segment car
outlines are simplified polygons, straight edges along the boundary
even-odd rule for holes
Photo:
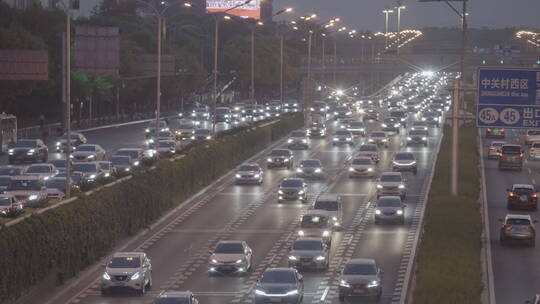
[[[303,203],[307,203],[307,185],[302,178],[286,178],[281,181],[278,190],[278,203],[282,203],[284,201],[295,201],[299,200]]]
[[[531,247],[535,247],[535,239],[536,231],[534,225],[537,221],[532,219],[530,215],[516,214],[508,214],[503,218],[498,220],[501,222],[500,235],[500,242],[502,246],[506,246],[513,242],[518,243],[527,243]]]
[[[297,304],[302,303],[304,291],[303,276],[294,268],[266,268],[255,286],[255,304],[278,303],[286,303]]]
[[[523,167],[523,151],[520,145],[510,144],[506,144],[501,147],[501,150],[499,155],[499,159],[498,168],[499,170],[510,169],[516,169],[521,171]]]
[[[303,215],[301,221],[300,226],[298,232],[298,237],[318,237],[323,239],[326,244],[331,244],[333,227],[333,222],[327,212],[319,210],[310,209]]]
[[[267,111],[265,116],[270,118],[274,118],[279,117],[281,116],[281,112],[279,110],[271,109]]]
[[[8,187],[3,193],[6,194],[14,195],[18,203],[23,205],[39,203],[47,200],[47,193],[46,188],[43,182],[43,179],[38,176],[13,176]]]
[[[0,175],[14,176],[18,176],[23,174],[24,170],[24,167],[20,166],[4,165],[6,166],[0,166]]]
[[[283,112],[288,113],[295,113],[300,112],[301,109],[300,106],[299,102],[296,100],[290,99],[292,100],[286,100],[283,105]]]
[[[485,137],[488,138],[504,138],[505,136],[505,129],[503,128],[486,128],[485,133]]]
[[[72,167],[73,171],[82,173],[82,183],[90,184],[97,183],[101,181],[105,178],[105,174],[100,168],[99,164],[96,162],[75,162]]]
[[[326,103],[321,101],[318,101],[314,102],[312,107],[310,109],[311,112],[315,114],[319,114],[323,116],[326,116],[327,111],[329,107],[328,107]]]
[[[311,138],[322,138],[326,137],[326,127],[324,123],[318,122],[312,122],[309,127],[307,131],[308,136]]]
[[[214,114],[215,120],[218,124],[218,122],[223,122],[227,123],[231,121],[232,115],[229,107],[217,107],[215,110]]]
[[[237,185],[242,184],[254,184],[263,185],[263,171],[259,164],[255,163],[247,163],[239,166],[236,170],[235,178],[235,182]]]
[[[8,149],[8,163],[13,164],[19,162],[29,162],[33,163],[40,162],[46,162],[48,158],[48,149],[41,139],[22,139],[18,140],[12,148]]]
[[[364,123],[359,121],[351,121],[346,129],[354,135],[365,136],[366,134],[366,128]]]
[[[383,146],[387,148],[388,148],[389,144],[389,141],[387,135],[384,131],[375,131],[371,132],[368,138],[368,142],[372,144],[376,144],[378,146]]]
[[[75,132],[71,132],[70,134],[71,151],[75,150],[77,146],[87,143],[87,138],[81,133]],[[67,147],[68,140],[67,139],[67,134],[65,134],[61,137],[60,137],[56,143],[56,151],[59,152],[65,152],[65,151]]]
[[[393,110],[389,112],[389,115],[398,119],[402,127],[407,127],[407,114],[405,111],[399,110]]]
[[[405,209],[406,205],[402,203],[401,197],[397,196],[380,196],[375,204],[374,223],[379,224],[382,222],[397,222],[403,225],[405,221]]]
[[[355,120],[348,118],[344,118],[346,119],[340,119],[338,123],[338,125],[339,129],[344,130],[348,130],[349,127],[351,122],[355,121]]]
[[[57,168],[59,172],[65,172],[67,167],[67,163],[66,159],[52,159],[54,160],[49,160],[48,164],[49,163],[53,165]],[[71,166],[72,163],[73,162],[69,161]]]
[[[425,121],[414,121],[411,126],[410,130],[423,130],[427,131],[428,129],[428,123]]]
[[[417,174],[417,162],[416,158],[414,154],[410,152],[398,152],[394,154],[392,161],[392,167],[393,171],[410,171],[414,173],[415,174]]]
[[[134,165],[132,160],[130,156],[126,155],[113,155],[110,159],[111,163],[113,167],[116,171],[118,173],[122,172],[123,173],[127,173],[131,171],[132,171]]]
[[[128,156],[130,157],[131,165],[135,167],[138,167],[142,162],[145,156],[144,151],[143,149],[139,148],[121,148],[115,152],[113,156]],[[111,160],[112,162],[112,157]]]
[[[309,149],[309,143],[308,139],[307,132],[306,132],[302,130],[291,131],[287,140],[288,148],[291,149]]]
[[[253,253],[252,250],[245,241],[229,240],[225,241],[219,241],[210,256],[208,267],[208,271],[210,275],[221,273],[222,274],[232,274],[230,273],[246,274],[252,267],[252,257]]]
[[[359,148],[357,156],[360,157],[370,157],[373,161],[377,163],[380,161],[380,157],[378,147],[376,144],[362,144]]]
[[[540,159],[540,141],[536,142],[532,142],[530,145],[528,152],[528,159],[531,160],[536,160]],[[505,144],[504,142],[501,143]],[[493,141],[492,144],[494,143]],[[489,154],[488,155],[489,157]],[[497,156],[498,158],[498,155]]]
[[[525,145],[529,145],[533,142],[540,142],[540,130],[527,130],[524,137],[524,141]]]
[[[96,161],[105,160],[106,152],[100,145],[94,144],[84,144],[79,146],[78,146],[76,151],[70,154],[70,159],[75,162]]]
[[[407,139],[407,143],[406,141],[407,146],[412,145],[423,145],[426,147],[428,146],[429,132],[425,130],[411,130],[408,132]]]
[[[342,218],[343,214],[342,201],[340,195],[330,194],[324,194],[317,197],[311,208],[311,209],[315,210],[320,213],[326,214],[330,219],[332,223],[332,228],[335,230],[342,230]]]
[[[212,139],[212,135],[211,130],[202,128],[198,129],[196,129],[191,137],[191,140],[196,141],[203,141],[210,140]]]
[[[66,177],[54,177],[45,181],[45,185],[47,193],[47,198],[50,199],[64,199],[66,196]],[[79,189],[79,187],[72,178],[71,185],[71,189],[74,190]]]
[[[289,169],[292,169],[294,161],[294,157],[293,152],[287,149],[273,149],[269,154],[267,157],[267,167],[268,169],[278,167],[285,167]]]
[[[143,296],[146,292],[147,288],[151,288],[152,284],[152,268],[151,261],[144,252],[119,252],[114,254],[106,265],[105,270],[101,277],[101,293],[105,295],[115,289],[131,289],[136,291]]]
[[[43,179],[44,180],[46,180],[53,177],[59,173],[59,171],[53,164],[47,163],[43,163],[45,164],[32,164],[25,168],[23,175],[30,176],[37,176]]]
[[[156,148],[157,153],[161,156],[171,156],[176,154],[178,147],[176,140],[170,139],[166,140],[159,140],[159,141]]]
[[[316,159],[308,159],[300,161],[296,170],[296,177],[310,178],[321,179],[325,177],[326,175],[325,171],[320,160]]]
[[[348,170],[350,178],[359,177],[373,177],[376,172],[376,164],[374,160],[370,157],[363,156],[365,157],[356,157],[351,160],[350,165]]]
[[[176,130],[175,131],[175,135],[177,140],[186,140],[190,139],[193,134],[195,130],[193,123],[185,123],[187,122],[180,124]]]
[[[156,125],[160,132],[161,131],[168,131],[169,129],[168,125],[166,121],[166,120],[161,119],[156,123],[156,120],[151,120],[148,124],[148,125],[145,129],[145,135],[147,138],[155,135],[156,131]]]
[[[288,255],[288,266],[297,269],[328,269],[330,257],[328,245],[319,237],[301,237],[293,242]]]
[[[383,131],[388,132],[396,132],[398,135],[400,132],[401,123],[400,121],[397,117],[388,117],[384,119],[381,125]]]
[[[162,131],[158,132],[157,136],[157,138],[155,134],[150,136],[149,137],[146,141],[146,145],[151,148],[155,147],[156,142],[158,142],[162,140],[176,140],[176,135],[175,135],[169,130],[164,130],[166,131]]]
[[[7,216],[11,213],[20,213],[23,209],[23,207],[21,203],[17,202],[17,201],[14,195],[6,194],[0,194],[0,216]]]
[[[9,185],[11,182],[12,177],[9,175],[0,175],[0,194],[4,192],[9,186]]]
[[[379,114],[375,108],[368,108],[364,110],[364,114],[363,119],[365,121],[373,121],[371,120],[377,121],[379,118]]]
[[[113,165],[111,161],[97,161],[98,165],[101,171],[103,171],[105,179],[116,175],[116,169]]]
[[[266,110],[269,111],[281,111],[282,104],[280,100],[272,100],[266,104]]]
[[[421,114],[421,121],[422,121],[426,122],[428,126],[433,126],[438,128],[440,125],[441,120],[440,113],[441,112],[431,111],[427,111]]]
[[[202,107],[197,107],[192,110],[191,117],[193,120],[200,121],[205,121],[210,119],[210,114],[206,108]]]
[[[338,106],[334,111],[334,119],[344,119],[352,117],[352,112],[348,107],[344,106]]]
[[[347,261],[344,266],[339,279],[339,301],[342,302],[348,297],[371,297],[379,301],[382,296],[382,276],[383,272],[377,265],[376,261],[373,259],[363,259],[355,258]]]
[[[402,176],[401,172],[383,172],[378,180],[377,178],[377,183],[376,187],[377,191],[377,199],[382,196],[398,196],[403,199],[406,195],[406,187],[404,183],[405,181]]]
[[[350,131],[344,130],[337,130],[333,136],[332,141],[334,146],[347,144],[348,145],[354,145],[353,135]]]
[[[533,185],[527,184],[515,184],[509,189],[505,189],[508,193],[507,200],[507,210],[524,209],[531,209],[537,212],[538,208],[538,192]]]
[[[154,300],[153,304],[199,304],[199,302],[191,291],[164,291]]]

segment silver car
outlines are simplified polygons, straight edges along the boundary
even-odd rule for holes
[[[406,145],[422,145],[427,146],[428,144],[429,133],[425,130],[412,130],[408,133]]]
[[[296,169],[296,176],[298,177],[309,178],[313,178],[320,179],[325,177],[325,172],[321,162],[317,159],[306,159],[308,160],[303,160],[301,161]]]
[[[23,207],[21,203],[18,203],[14,195],[4,194],[0,194],[0,216],[5,216],[12,212],[22,211]]]
[[[31,176],[36,176],[41,178],[44,180],[46,180],[53,177],[59,173],[59,170],[52,164],[32,164],[27,167],[24,172],[24,175]]]
[[[332,232],[333,228],[331,219],[324,211],[316,210],[311,209],[307,211],[305,215],[303,215],[298,232],[298,237],[318,237],[323,239],[326,244],[330,244],[332,240]]]
[[[298,304],[302,302],[304,293],[304,285],[302,276],[295,268],[267,268],[262,275],[261,279],[257,283],[255,287],[255,304],[276,303],[285,303]]]
[[[381,196],[377,201],[375,208],[374,220],[375,224],[379,224],[382,222],[397,222],[404,225],[405,219],[405,209],[406,205],[402,203],[400,196]]]
[[[252,250],[245,241],[219,241],[210,257],[208,268],[209,275],[221,273],[235,273],[244,274],[252,268]]]
[[[27,204],[32,204],[42,202],[47,199],[47,193],[46,188],[43,182],[43,179],[37,176],[14,176],[11,180],[10,184],[4,193],[14,195],[18,203],[20,203],[24,206]]]
[[[385,132],[383,131],[374,131],[369,135],[368,142],[374,144],[388,148],[389,144],[388,138]]]
[[[100,168],[97,162],[75,162],[72,166],[72,170],[76,172],[81,172],[83,177],[82,182],[85,183],[94,183],[102,181],[105,177],[104,172]]]
[[[376,170],[376,164],[371,157],[357,157],[352,159],[348,170],[349,172],[349,177],[353,178],[354,177],[374,177]]]
[[[382,270],[378,268],[374,259],[350,259],[345,265],[340,277],[339,290],[339,299],[342,303],[346,297],[371,297],[379,301],[382,295],[382,286],[381,282],[382,278]]]
[[[357,156],[360,157],[369,157],[378,164],[380,157],[377,145],[373,144],[364,144],[359,147],[359,148]]]
[[[308,137],[307,132],[306,132],[302,130],[298,130],[290,133],[287,142],[289,150],[290,149],[294,149],[298,148],[303,149],[308,149],[309,147],[309,141]]]
[[[354,145],[353,136],[353,135],[350,131],[344,130],[339,130],[335,132],[335,133],[332,140],[333,140],[333,145],[343,145],[345,144],[350,145]]]
[[[257,184],[261,185],[263,182],[263,171],[259,164],[255,163],[248,163],[242,165],[238,167],[236,171],[235,178],[236,184]]]
[[[354,121],[350,123],[349,124],[347,130],[351,132],[354,135],[366,136],[366,128],[364,123],[359,121]]]
[[[500,242],[502,246],[508,245],[512,242],[522,242],[527,243],[531,247],[535,247],[535,240],[536,230],[533,224],[537,223],[537,220],[532,220],[531,215],[513,214],[507,214],[504,219],[498,219],[501,223],[500,234]]]
[[[415,174],[417,174],[417,163],[416,158],[413,153],[409,152],[397,152],[399,153],[395,153],[393,157],[392,164],[393,171],[411,171]]]
[[[106,294],[115,289],[131,289],[136,291],[140,294],[145,294],[147,289],[152,287],[152,270],[151,261],[144,252],[120,252],[114,254],[110,261],[106,264],[104,272],[101,277],[101,290],[102,294]]]
[[[424,121],[414,121],[411,126],[411,130],[423,130],[427,131],[428,129],[428,123]]]
[[[337,230],[342,229],[342,218],[343,212],[342,205],[342,201],[340,196],[333,194],[323,194],[316,199],[312,207],[312,209],[327,215],[331,219],[332,223],[332,227]]]
[[[402,176],[401,172],[383,172],[380,177],[377,181],[376,190],[377,188],[377,198],[384,196],[399,196],[404,199],[406,195],[406,187],[404,183],[405,181]]]
[[[329,249],[328,247],[322,238],[312,237],[301,237],[294,242],[289,253],[288,262],[289,267],[300,268],[328,269],[329,264]]]
[[[88,161],[97,161],[104,160],[106,152],[101,146],[94,144],[83,144],[77,147],[76,151],[71,154],[70,157],[73,161],[81,162]]]

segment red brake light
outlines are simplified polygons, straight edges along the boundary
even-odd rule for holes
[[[539,196],[536,194],[532,194],[531,196],[532,198],[536,198]]]
[[[512,197],[516,196],[515,195],[513,192],[509,192],[509,196]]]
[[[487,131],[490,132],[493,130],[490,128],[488,128]]]

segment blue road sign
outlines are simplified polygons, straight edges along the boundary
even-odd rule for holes
[[[499,69],[479,68],[477,100],[477,127],[483,127],[527,128],[540,128],[540,70]]]

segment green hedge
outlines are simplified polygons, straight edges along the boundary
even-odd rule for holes
[[[79,199],[75,202],[29,218],[13,226],[0,230],[0,303],[20,296],[40,280],[52,272],[57,275],[60,282],[75,275],[83,268],[92,264],[105,255],[122,239],[135,233],[154,222],[166,211],[177,205],[270,144],[274,140],[303,125],[302,115],[285,115],[278,123],[263,127],[247,128],[209,142],[194,145],[184,152],[184,158],[173,162],[165,158],[157,163],[156,169],[138,174],[128,181]]]
[[[416,283],[413,296],[413,303],[418,304],[446,303],[475,304],[481,303],[482,283],[480,254],[481,244],[482,222],[478,200],[480,187],[479,183],[478,158],[476,136],[476,127],[471,124],[467,124],[460,129],[459,192],[459,196],[450,196],[451,134],[450,126],[445,128],[444,136],[438,158],[425,216],[424,233],[417,258]]]

